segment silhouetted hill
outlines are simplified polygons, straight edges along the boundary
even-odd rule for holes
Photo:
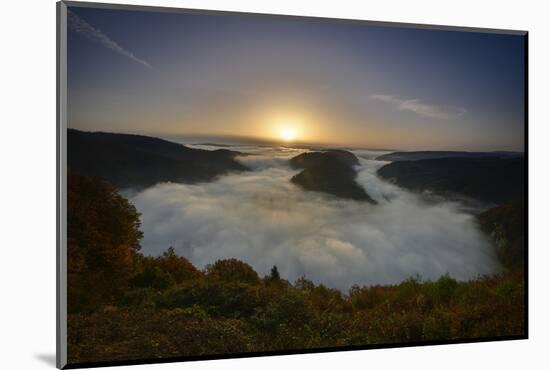
[[[161,182],[183,182],[188,183],[213,180],[217,176],[228,172],[248,170],[234,159],[238,152],[223,149],[212,151],[187,148],[183,145],[152,137],[136,135],[120,134],[97,132],[86,132],[69,129],[67,141],[68,153],[68,167],[70,171],[83,175],[94,176],[109,181],[119,188],[134,187],[142,188]]]
[[[385,165],[378,170],[378,175],[385,179],[395,183],[400,186],[414,191],[432,191],[437,194],[449,196],[460,195],[472,198],[482,202],[500,204],[518,199],[522,199],[524,191],[524,158],[505,159],[493,158],[441,158],[412,161],[398,161]]]
[[[377,160],[390,161],[396,161],[419,160],[427,159],[448,158],[452,157],[459,158],[484,158],[488,157],[493,158],[502,158],[500,159],[523,157],[523,153],[519,152],[498,151],[490,152],[476,152],[454,151],[413,151],[409,152],[395,152],[382,155],[376,158]]]
[[[354,154],[343,150],[330,150],[322,152],[317,152],[303,153],[290,159],[290,163],[293,168],[304,170],[293,177],[291,181],[307,190],[318,191],[328,193],[340,197],[376,203],[365,191],[364,189],[355,182],[356,172],[353,166],[359,163]]]

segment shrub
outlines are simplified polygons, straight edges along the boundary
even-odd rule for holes
[[[236,259],[217,260],[214,264],[206,266],[206,275],[208,278],[226,281],[236,281],[251,284],[255,284],[259,282],[259,277],[255,270],[248,264]]]

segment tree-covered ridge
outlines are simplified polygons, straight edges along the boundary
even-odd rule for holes
[[[119,188],[144,188],[162,182],[177,182],[188,183],[210,181],[223,174],[249,170],[235,159],[239,152],[223,149],[211,151],[191,148],[161,139],[147,136],[98,132],[87,132],[69,129],[67,138],[69,170],[78,174],[97,177],[108,181]]]
[[[467,197],[485,203],[498,205],[523,199],[525,178],[525,159],[521,157],[500,158],[499,157],[452,157],[399,161],[393,162],[380,168],[376,173],[382,178],[409,190],[421,192],[429,191],[450,198],[456,196]]]
[[[307,152],[296,156],[290,159],[290,165],[296,169],[303,169],[300,173],[292,177],[291,182],[300,186],[306,190],[324,192],[338,197],[373,203],[376,203],[367,193],[363,187],[356,183],[355,179],[357,174],[354,166],[360,163],[357,158],[353,153],[343,150],[326,150],[328,151]]]
[[[445,275],[433,283],[412,278],[397,285],[363,287],[355,286],[345,293],[313,282],[303,277],[294,282],[285,281],[275,265],[268,276],[260,276],[250,265],[235,259],[215,261],[203,269],[198,269],[184,257],[177,256],[171,248],[158,258],[139,254],[139,215],[133,206],[110,185],[94,178],[70,175],[68,181],[68,254],[69,284],[68,317],[68,357],[71,364],[77,363],[280,350],[296,350],[314,348],[506,336],[521,336],[525,333],[524,318],[524,281],[521,269],[511,268],[500,275],[461,283]]]
[[[429,159],[454,158],[498,158],[502,159],[511,158],[520,158],[524,157],[524,152],[501,151],[483,152],[454,151],[409,151],[405,152],[393,152],[379,156],[375,159],[383,161],[411,161]]]

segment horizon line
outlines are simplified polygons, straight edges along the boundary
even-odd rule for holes
[[[260,143],[267,145],[274,145],[291,147],[295,147],[300,145],[309,146],[331,146],[337,148],[353,150],[368,150],[381,151],[404,152],[416,152],[420,151],[435,152],[441,151],[454,152],[479,152],[496,153],[500,152],[517,153],[525,153],[525,150],[487,149],[483,150],[479,149],[455,149],[457,148],[447,149],[442,148],[434,149],[426,149],[416,148],[412,149],[394,148],[387,148],[367,145],[319,142],[300,140],[294,140],[290,142],[286,142],[282,140],[270,139],[263,137],[243,135],[229,134],[188,133],[168,133],[145,131],[116,131],[94,130],[85,130],[78,128],[67,127],[67,130],[71,130],[92,133],[120,134],[152,137],[168,141],[172,141],[179,136],[191,138],[227,138],[253,141],[256,146]],[[230,144],[210,142],[211,143],[183,143],[175,141],[175,143],[186,145],[204,145],[237,146],[240,144]],[[246,145],[252,143],[241,143],[241,145]]]

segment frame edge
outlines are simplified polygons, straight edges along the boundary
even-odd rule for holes
[[[57,205],[56,214],[56,240],[57,244],[56,273],[56,345],[56,367],[60,369],[67,365],[67,281],[66,218],[66,136],[67,88],[67,5],[61,1],[56,3],[56,43],[57,47],[56,54],[56,134],[56,201]]]

